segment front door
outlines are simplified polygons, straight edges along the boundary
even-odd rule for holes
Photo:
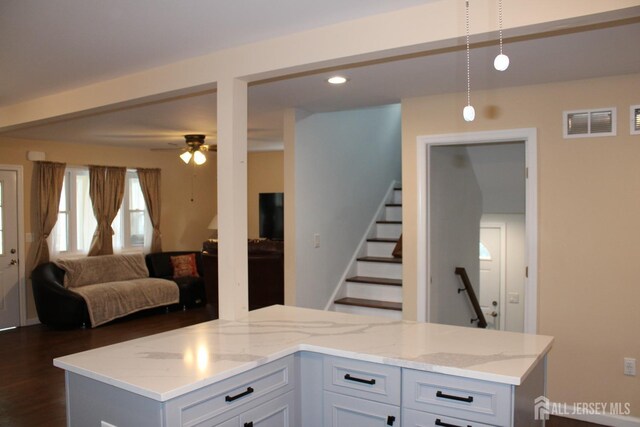
[[[480,233],[480,290],[479,302],[487,323],[487,329],[500,329],[500,318],[502,315],[502,308],[500,304],[501,298],[501,269],[502,257],[501,238],[501,227],[481,226]]]
[[[17,171],[0,170],[0,329],[17,326],[20,324],[20,308],[18,254],[18,239],[17,226],[18,222],[17,209]]]

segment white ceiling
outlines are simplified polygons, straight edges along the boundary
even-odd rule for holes
[[[333,0],[329,1],[293,0],[263,1],[184,0],[180,2],[166,0],[59,0],[55,2],[40,0],[0,0],[0,68],[3,83],[0,87],[0,105],[11,103],[227,47],[356,17],[424,3],[418,0],[373,1],[369,0]],[[346,85],[331,88],[324,80],[329,73],[312,74],[249,87],[249,138],[252,149],[272,149],[281,145],[282,108],[293,107],[312,112],[333,111],[399,102],[403,98],[450,92],[462,92],[466,88],[464,52],[454,51],[340,70],[351,79]],[[506,41],[505,51],[511,58],[511,67],[503,74],[492,69],[497,46],[473,48],[471,56],[472,89],[477,90],[640,72],[640,50],[632,45],[640,39],[640,22],[636,22],[518,41]],[[4,134],[12,137],[159,148],[182,143],[182,135],[188,133],[206,133],[209,141],[215,140],[216,94],[209,92],[110,112],[11,131]],[[25,30],[18,27],[16,20],[29,23]]]

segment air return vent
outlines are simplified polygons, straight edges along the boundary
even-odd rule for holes
[[[563,113],[564,121],[564,138],[598,137],[599,136],[616,136],[616,108],[604,108],[602,109],[571,111],[566,111]]]
[[[634,105],[636,106],[631,106],[631,134],[640,134],[640,105]]]

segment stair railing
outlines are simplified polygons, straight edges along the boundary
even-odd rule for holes
[[[465,268],[463,267],[455,267],[455,274],[460,276],[462,281],[464,285],[463,289],[458,288],[458,293],[466,292],[469,298],[477,318],[471,319],[471,323],[478,322],[477,325],[478,328],[487,328],[487,323],[474,290],[471,283]]]

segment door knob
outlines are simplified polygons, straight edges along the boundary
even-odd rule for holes
[[[498,316],[498,313],[495,311],[494,311],[490,313],[490,316],[494,317],[494,318]]]
[[[13,247],[10,251],[11,254],[15,254],[16,253],[16,249],[14,248]]]
[[[12,259],[10,262],[10,265],[15,265],[19,262],[15,259]]]

